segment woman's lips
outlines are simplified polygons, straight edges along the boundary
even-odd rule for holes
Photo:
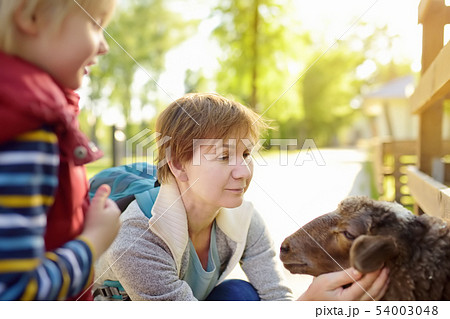
[[[229,188],[225,190],[235,193],[238,193],[239,194],[244,192],[245,188]]]

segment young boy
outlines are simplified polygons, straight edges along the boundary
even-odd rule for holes
[[[101,27],[107,23],[114,9],[115,0],[0,0],[0,300],[39,300],[92,299],[91,293],[86,291],[92,282],[93,263],[111,244],[120,227],[118,207],[108,198],[110,190],[106,184],[100,187],[90,205],[87,196],[88,186],[83,165],[99,158],[101,154],[78,129],[78,95],[72,91],[80,87],[83,76],[88,73],[88,68],[97,62],[97,56],[109,51]]]

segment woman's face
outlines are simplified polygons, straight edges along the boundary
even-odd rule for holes
[[[242,204],[244,194],[248,188],[253,174],[253,164],[251,156],[251,143],[249,139],[241,139],[232,137],[228,139],[202,140],[194,142],[194,148],[193,159],[185,165],[189,186],[186,194],[197,206],[201,206],[215,211],[221,207],[232,208],[238,207]]]

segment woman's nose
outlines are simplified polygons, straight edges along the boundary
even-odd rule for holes
[[[242,159],[240,162],[236,163],[235,167],[233,169],[232,173],[232,177],[236,179],[247,179],[251,177],[253,172],[253,166],[252,162],[247,160],[248,159]]]

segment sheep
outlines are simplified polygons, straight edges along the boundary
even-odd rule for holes
[[[390,280],[388,288],[382,300],[450,300],[450,228],[444,220],[424,214],[416,216],[399,204],[375,200],[362,196],[355,196],[343,200],[335,211],[316,218],[285,239],[280,248],[280,258],[286,268],[293,274],[305,274],[316,276],[326,273],[341,270],[352,266],[363,273],[372,272],[385,266],[390,269]]]

